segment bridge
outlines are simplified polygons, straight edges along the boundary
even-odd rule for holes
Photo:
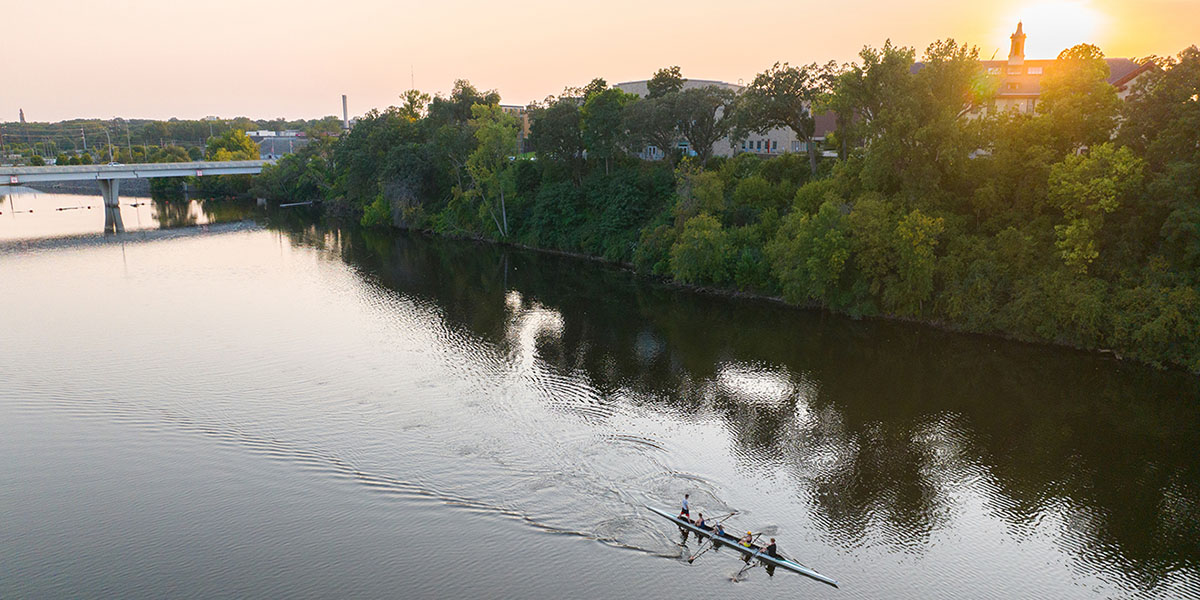
[[[259,174],[264,166],[275,162],[262,160],[218,162],[207,161],[168,163],[118,164],[27,167],[0,167],[0,187],[26,185],[40,182],[94,180],[98,182],[105,206],[105,231],[123,232],[124,228],[119,209],[119,184],[122,179],[156,178],[163,177],[196,177],[243,174]]]

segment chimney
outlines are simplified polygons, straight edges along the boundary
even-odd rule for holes
[[[343,118],[343,131],[348,131],[349,129],[348,111],[347,104],[347,96],[343,94],[342,96]]]
[[[1022,65],[1024,60],[1024,45],[1026,37],[1022,30],[1022,23],[1019,22],[1015,33],[1010,36],[1011,42],[1010,54],[1008,60],[1009,65]]]

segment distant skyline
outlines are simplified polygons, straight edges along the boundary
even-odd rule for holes
[[[348,94],[351,116],[399,102],[398,95],[412,86],[432,94],[448,92],[456,78],[468,79],[480,89],[498,89],[505,103],[524,104],[601,76],[611,83],[647,78],[661,66],[679,65],[685,77],[731,81],[747,80],[776,62],[800,63],[855,60],[863,45],[880,46],[887,40],[922,51],[934,40],[948,38],[979,47],[981,58],[1007,57],[1010,32],[1023,20],[1029,58],[1052,58],[1062,49],[1079,42],[1097,43],[1109,58],[1172,55],[1200,40],[1200,0],[1020,0],[972,3],[946,0],[846,0],[835,2],[744,0],[738,3],[703,0],[652,2],[612,0],[602,7],[550,0],[498,3],[475,0],[444,0],[438,3],[373,0],[316,1],[312,0],[211,0],[200,4],[143,0],[7,2],[2,11],[6,25],[0,44],[6,67],[0,92],[0,121],[16,121],[21,108],[29,121],[57,121],[72,118],[200,118],[205,116],[270,118],[314,118],[341,113],[340,94]]]

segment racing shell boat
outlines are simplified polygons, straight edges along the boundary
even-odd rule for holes
[[[645,507],[651,511],[673,522],[680,527],[692,532],[699,536],[712,539],[714,544],[722,544],[733,548],[752,559],[756,559],[763,563],[801,574],[834,587],[838,587],[838,582],[807,567],[782,556],[771,556],[765,553],[764,548],[758,546],[746,547],[739,544],[737,538],[729,535],[719,535],[714,531],[701,528],[690,522],[664,511],[650,506]]]

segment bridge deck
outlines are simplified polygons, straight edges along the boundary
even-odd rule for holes
[[[164,163],[85,165],[26,167],[0,167],[0,186],[9,186],[50,181],[130,179],[143,178],[226,175],[235,174],[259,174],[264,166],[275,161],[253,160],[250,161],[228,161],[224,162],[206,161],[171,163]]]

